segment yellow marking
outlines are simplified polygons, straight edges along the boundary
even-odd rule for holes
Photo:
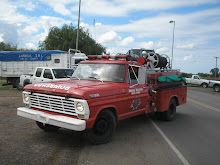
[[[212,110],[219,112],[220,112],[220,109],[213,107],[208,105],[194,100],[187,98],[187,100],[191,102],[199,105],[209,109]]]

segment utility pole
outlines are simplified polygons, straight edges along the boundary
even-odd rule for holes
[[[78,45],[79,35],[79,31],[80,17],[80,10],[81,4],[81,0],[79,0],[79,7],[78,20],[78,25],[77,32],[76,45],[76,50],[78,50]]]
[[[95,27],[95,24],[96,20],[94,18],[93,27],[94,32],[93,34],[93,38],[96,42],[96,40]]]
[[[174,39],[174,35],[175,25],[175,21],[171,21],[168,23],[174,23],[173,30],[173,35],[172,46],[172,50],[171,63],[171,68],[172,70],[173,62],[173,53]]]
[[[217,76],[217,59],[220,57],[213,57],[216,58],[216,62],[215,75],[215,79]]]

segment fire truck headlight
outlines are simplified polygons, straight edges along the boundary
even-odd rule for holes
[[[84,111],[84,107],[83,103],[79,102],[76,104],[76,108],[79,112],[83,112]]]
[[[29,93],[25,92],[23,92],[23,101],[25,104],[29,104],[30,100],[30,98]]]

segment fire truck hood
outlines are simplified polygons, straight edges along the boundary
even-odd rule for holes
[[[119,83],[95,81],[91,80],[70,80],[66,81],[61,81],[44,83],[32,84],[25,86],[24,91],[29,91],[43,93],[55,95],[66,96],[77,98],[86,99],[90,99],[97,98],[114,95],[120,94],[119,92],[119,88],[120,84]]]

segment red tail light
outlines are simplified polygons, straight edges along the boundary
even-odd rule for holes
[[[116,55],[115,58],[117,60],[126,60],[124,61],[128,60],[127,61],[131,60],[131,56],[129,55]]]
[[[111,59],[110,58],[110,56],[109,55],[105,55],[101,57],[104,59],[107,60]]]
[[[90,55],[88,56],[89,60],[96,60],[97,59],[97,55]]]

